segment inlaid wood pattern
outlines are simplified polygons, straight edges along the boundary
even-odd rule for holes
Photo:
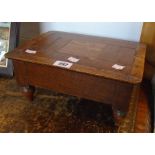
[[[44,34],[25,43],[6,55],[7,58],[13,59],[14,66],[16,79],[18,83],[25,88],[39,87],[51,89],[62,93],[71,95],[104,103],[112,105],[114,112],[114,116],[122,117],[127,113],[130,100],[133,89],[139,87],[142,80],[144,67],[145,56],[146,46],[140,43],[115,39],[106,38],[61,32],[49,32]],[[79,61],[73,64],[69,69],[53,66],[53,64],[56,60],[67,61],[69,57],[74,57],[79,59]],[[115,63],[126,67],[122,70],[117,70],[112,67]],[[26,49],[34,50],[37,51],[36,54],[30,54],[25,52]],[[26,96],[31,96],[31,100],[33,96],[31,93]],[[29,89],[27,89],[27,92],[30,93]],[[116,121],[117,123],[117,117],[115,117]]]
[[[72,56],[80,59],[80,61],[73,65],[70,70],[104,77],[123,81],[131,83],[136,83],[141,82],[143,73],[143,69],[145,53],[146,48],[144,44],[140,44],[135,42],[99,37],[90,36],[61,32],[49,32],[44,34],[39,37],[33,39],[18,47],[15,51],[10,53],[5,56],[12,59],[20,60],[28,62],[36,63],[53,66],[54,61],[58,60],[67,61],[68,57]],[[126,67],[121,71],[116,70],[111,67],[115,64],[124,65]],[[37,51],[37,54],[33,55],[28,54],[24,52],[27,49],[32,49]]]

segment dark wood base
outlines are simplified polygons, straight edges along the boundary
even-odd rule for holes
[[[35,93],[35,87],[33,86],[23,86],[22,88],[21,86],[22,93],[29,101],[33,101],[34,91]]]
[[[52,67],[47,65],[43,65],[35,63],[24,62],[13,60],[14,65],[16,78],[18,84],[22,86],[24,86],[22,91],[25,96],[31,101],[33,100],[34,87],[31,86],[34,86],[42,88],[43,88],[70,95],[75,96],[80,98],[84,98],[90,100],[104,103],[109,104],[117,109],[121,110],[126,112],[127,111],[131,95],[134,85],[119,81],[108,79],[103,77],[88,75],[90,74],[84,74],[77,72],[73,72],[59,68]],[[115,118],[116,122],[116,124],[119,124],[120,117],[118,117],[118,112],[113,112],[117,114]]]

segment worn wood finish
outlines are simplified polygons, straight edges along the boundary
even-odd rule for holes
[[[107,38],[90,36],[75,34],[60,32],[49,32],[31,40],[20,46],[12,52],[5,56],[13,60],[15,71],[16,78],[18,83],[23,86],[34,86],[52,89],[56,91],[80,97],[110,104],[113,106],[114,112],[117,115],[121,113],[126,113],[128,109],[128,106],[133,87],[135,87],[140,84],[143,74],[145,54],[145,45],[134,42],[120,40]],[[66,69],[53,66],[53,63],[57,60],[67,61],[67,58],[71,56],[80,59],[78,62],[73,65],[70,69]],[[119,71],[112,68],[113,64],[117,64],[125,66],[124,70]],[[29,54],[23,51],[27,49],[32,49],[38,52],[35,54]]]
[[[130,99],[130,95],[133,87],[130,84],[118,81],[108,79],[94,76],[88,74],[84,74],[76,72],[72,72],[68,70],[60,69],[62,68],[57,68],[35,64],[27,62],[21,62],[15,60],[13,61],[16,69],[17,68],[18,68],[15,73],[18,83],[22,86],[34,85],[35,86],[44,88],[53,89],[56,91],[67,94],[80,97],[97,101],[104,102],[108,104],[112,104],[116,107],[125,111],[127,110],[127,104],[123,103]],[[22,70],[21,72],[19,71]],[[47,75],[49,76],[44,76]]]
[[[44,34],[39,37],[33,39],[20,46],[11,53],[7,54],[6,57],[17,60],[35,63],[45,65],[53,66],[52,64],[57,60],[62,60],[67,61],[68,56],[73,56],[80,59],[80,61],[71,67],[70,70],[78,72],[90,74],[103,77],[122,81],[135,84],[141,82],[143,73],[143,69],[145,53],[145,45],[134,42],[113,39],[98,37],[82,35],[73,34],[61,32],[49,32]],[[118,71],[112,68],[112,65],[116,63],[127,67],[122,71]],[[32,49],[38,51],[36,55],[31,55],[24,52],[26,48]]]

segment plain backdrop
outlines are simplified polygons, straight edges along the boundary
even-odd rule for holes
[[[135,41],[139,41],[141,33],[141,31],[143,23],[141,22],[37,22],[27,22],[29,23],[24,22],[26,23],[21,23],[21,39],[25,40],[33,37],[34,36],[38,35],[45,32],[54,30],[61,31],[78,33],[85,34],[93,35],[98,36],[103,36],[112,38],[116,38],[126,40]]]

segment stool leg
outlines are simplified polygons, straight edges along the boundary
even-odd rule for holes
[[[22,89],[22,93],[29,101],[33,101],[33,96],[35,91],[35,87],[33,86],[23,86]]]
[[[116,127],[117,126],[119,126],[121,122],[124,118],[126,114],[126,112],[120,109],[115,108],[117,107],[112,107],[113,111],[113,115]]]

